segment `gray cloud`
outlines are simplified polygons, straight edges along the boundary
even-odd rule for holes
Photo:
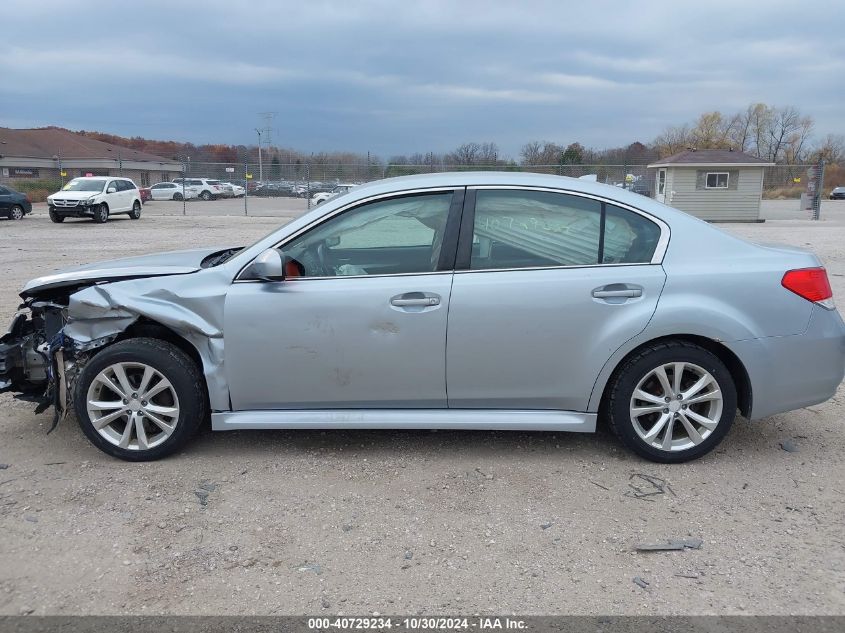
[[[0,42],[0,125],[24,126],[53,124],[125,134],[205,142],[252,143],[260,111],[277,111],[275,142],[304,150],[347,149],[379,153],[445,151],[466,140],[493,140],[512,156],[526,140],[545,139],[604,147],[652,138],[666,125],[684,122],[707,110],[733,111],[755,101],[796,106],[816,118],[818,133],[845,131],[842,106],[845,47],[841,32],[845,11],[840,0],[816,2],[812,11],[781,0],[629,3],[600,1],[578,6],[557,2],[432,1],[400,4],[386,1],[332,2],[211,1],[180,3],[156,1],[135,4],[130,12],[107,0],[40,3],[5,0],[4,30],[17,34]]]

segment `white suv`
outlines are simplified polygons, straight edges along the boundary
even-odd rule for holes
[[[106,223],[110,215],[127,213],[131,219],[139,219],[141,215],[141,199],[139,190],[133,181],[127,178],[103,176],[104,177],[83,177],[75,178],[69,182],[58,192],[47,198],[50,219],[56,223],[62,223],[66,217],[90,217],[99,223]]]
[[[233,188],[226,185],[219,180],[204,178],[176,178],[171,181],[180,185],[184,181],[186,186],[195,187],[198,191],[198,197],[205,201],[216,199],[220,197],[233,197]]]

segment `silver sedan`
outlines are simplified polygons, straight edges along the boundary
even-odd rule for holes
[[[738,412],[752,420],[828,400],[845,373],[845,325],[834,307],[825,269],[810,251],[754,245],[655,201],[615,187],[561,177],[507,173],[446,173],[391,179],[356,187],[247,247],[167,253],[88,265],[33,280],[23,290],[24,303],[0,346],[0,386],[55,407],[57,422],[74,408],[83,432],[102,451],[127,460],[150,460],[175,452],[209,418],[213,429],[409,428],[590,431],[605,422],[631,450],[652,461],[679,462],[705,455],[726,436]]]

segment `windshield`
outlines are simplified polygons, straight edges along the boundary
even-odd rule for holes
[[[63,187],[64,191],[98,192],[102,192],[106,183],[106,179],[95,179],[91,180],[85,179],[74,179]]]

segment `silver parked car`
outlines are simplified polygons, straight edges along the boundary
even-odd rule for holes
[[[131,258],[70,269],[30,281],[22,292],[24,303],[0,345],[0,385],[56,408],[56,422],[74,408],[83,432],[104,452],[128,460],[151,460],[180,449],[210,413],[212,429],[411,428],[592,431],[605,419],[626,446],[650,460],[679,463],[706,454],[728,433],[738,410],[752,420],[828,400],[845,373],[845,325],[834,307],[827,276],[816,256],[803,250],[754,245],[653,200],[612,186],[553,176],[491,172],[433,174],[385,180],[356,187],[245,248],[206,249]]]

